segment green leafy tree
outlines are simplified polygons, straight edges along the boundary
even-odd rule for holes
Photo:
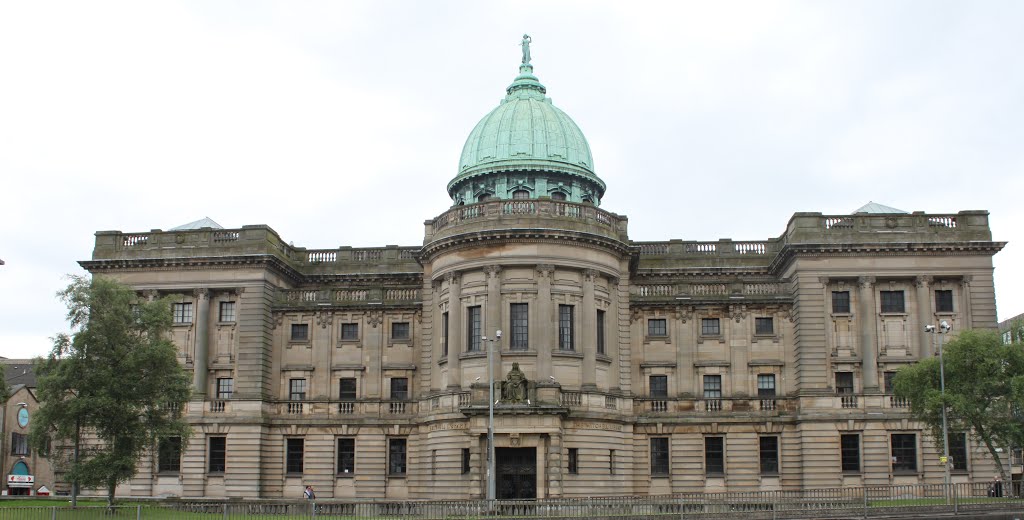
[[[985,447],[995,462],[1003,479],[1008,480],[1004,470],[1001,448],[1021,446],[1024,439],[1024,425],[1021,414],[1021,398],[1024,394],[1024,352],[1019,345],[1004,345],[999,333],[995,331],[964,330],[944,347],[945,399],[940,389],[940,361],[938,357],[929,358],[900,370],[894,380],[894,395],[908,399],[912,417],[928,426],[940,450],[942,446],[942,410],[944,401],[947,412],[948,431],[966,431]]]
[[[0,404],[5,404],[11,397],[10,388],[6,382],[5,371],[6,373],[6,365],[0,365]]]
[[[45,358],[36,360],[37,394],[40,404],[31,428],[31,442],[38,451],[51,446],[72,447],[63,457],[67,479],[71,480],[74,504],[80,486],[106,488],[109,505],[113,505],[116,486],[134,476],[140,458],[162,438],[181,437],[185,443],[191,430],[182,417],[182,409],[190,394],[190,378],[177,361],[175,345],[168,339],[172,315],[168,301],[141,301],[133,290],[108,278],[72,277],[72,283],[57,295],[67,306],[72,333],[56,335],[51,353]]]

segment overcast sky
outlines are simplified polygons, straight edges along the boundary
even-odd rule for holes
[[[533,65],[553,102],[575,120],[591,143],[596,172],[609,186],[601,207],[627,216],[633,240],[757,240],[780,236],[794,211],[846,214],[871,200],[911,212],[950,213],[970,209],[988,209],[995,240],[1011,242],[994,260],[999,319],[1023,313],[1024,211],[1019,203],[1024,181],[1024,1],[701,2],[497,1],[365,2],[0,2],[0,180],[3,209],[0,237],[0,357],[44,355],[54,334],[66,330],[63,307],[53,296],[91,255],[95,231],[166,229],[208,216],[227,228],[267,223],[289,242],[311,248],[421,244],[424,222],[451,206],[444,187],[455,174],[463,142],[477,121],[495,107],[518,71],[521,35],[531,34]]]

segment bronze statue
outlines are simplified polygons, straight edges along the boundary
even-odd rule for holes
[[[524,33],[521,44],[522,48],[522,65],[530,65],[531,59],[530,47],[529,47],[532,40],[530,36]]]
[[[508,374],[505,381],[501,382],[501,400],[504,402],[514,403],[513,404],[526,402],[528,398],[528,389],[527,380],[524,374],[520,369],[518,363],[513,363],[512,368]]]

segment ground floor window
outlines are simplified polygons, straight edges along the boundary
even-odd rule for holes
[[[771,475],[778,474],[779,468],[779,454],[778,437],[774,436],[762,436],[759,440],[759,448],[760,470],[761,474],[766,474]]]
[[[394,438],[389,439],[388,458],[388,475],[405,475],[406,471],[406,458],[407,448],[406,439],[402,438]]]
[[[300,474],[303,472],[304,442],[304,438],[288,438],[286,441],[286,472],[290,474]]]
[[[715,436],[713,437],[705,437],[705,473],[709,476],[719,476],[724,475],[725,471],[724,456],[724,437]]]
[[[917,472],[916,434],[891,434],[891,443],[892,468],[894,472]]]
[[[666,437],[656,437],[650,439],[651,463],[651,471],[652,475],[665,475],[669,474],[669,439]]]

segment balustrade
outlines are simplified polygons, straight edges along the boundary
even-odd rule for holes
[[[738,242],[734,244],[736,254],[753,254],[762,255],[766,254],[767,248],[766,244],[761,242]]]
[[[652,412],[668,412],[668,402],[665,400],[651,400],[650,403],[650,408]]]
[[[388,403],[388,413],[394,415],[399,414],[403,414],[407,413],[407,402],[401,401],[393,401]]]
[[[418,299],[419,290],[415,289],[387,289],[385,292],[385,300],[414,300]]]
[[[571,407],[577,407],[581,406],[582,402],[582,396],[581,392],[569,391],[562,391],[560,399],[562,406]]]
[[[685,247],[685,252],[688,253],[711,254],[715,254],[717,251],[717,243],[688,243]]]
[[[777,404],[775,399],[768,398],[759,399],[759,409],[762,411],[776,411],[776,405]]]
[[[672,285],[636,285],[633,292],[638,296],[645,297],[657,297],[655,296],[669,297],[674,295],[674,290]]]
[[[708,399],[701,402],[700,408],[705,412],[713,413],[714,412],[721,412],[723,408],[722,399]]]
[[[365,301],[368,299],[369,291],[367,290],[334,290],[334,301]]]
[[[122,247],[133,247],[146,245],[148,241],[149,237],[148,235],[123,235],[122,242]]]
[[[299,402],[290,402],[286,404],[287,412],[288,414],[297,415],[302,414],[304,409],[303,403]]]
[[[336,262],[337,258],[337,251],[311,251],[307,253],[307,262],[312,263],[325,263]]]
[[[224,413],[226,409],[226,402],[222,400],[209,401],[209,411],[212,413]]]
[[[889,404],[891,408],[910,408],[910,399],[896,396],[889,396]]]
[[[841,407],[845,409],[853,409],[858,408],[859,401],[858,400],[858,396],[854,395],[842,395],[840,397]]]
[[[338,413],[346,415],[355,414],[355,402],[338,402]]]
[[[236,231],[218,231],[214,232],[212,238],[214,242],[224,242],[237,241],[240,237],[240,233]]]
[[[957,228],[957,218],[954,216],[934,216],[932,217],[928,217],[928,225],[936,227]]]

